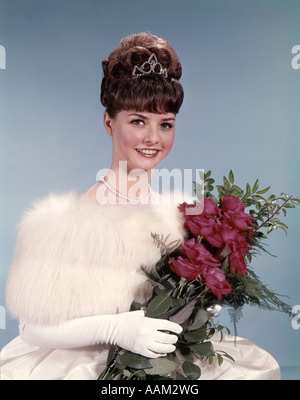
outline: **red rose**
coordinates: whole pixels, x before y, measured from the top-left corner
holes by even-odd
[[[202,271],[203,273],[203,267],[200,265],[194,263],[187,259],[180,256],[176,259],[174,258],[170,258],[171,262],[170,269],[174,272],[179,276],[187,279],[188,280],[192,280],[196,278]]]
[[[218,263],[217,259],[221,261],[226,256],[228,256],[230,270],[233,272],[241,272],[246,275],[247,273],[247,266],[245,261],[245,257],[249,249],[249,245],[246,240],[247,235],[240,233],[248,226],[253,226],[253,221],[252,217],[244,212],[245,208],[245,204],[235,196],[227,195],[222,198],[222,207],[223,215],[216,202],[210,199],[204,199],[204,211],[200,214],[189,214],[185,213],[185,227],[192,233],[194,237],[202,236],[205,241],[218,250],[215,258],[211,253],[207,251],[203,244],[196,243],[195,239],[191,239],[181,246],[189,258],[192,264],[200,264],[204,267],[218,267]],[[196,206],[185,203],[180,206],[180,211],[185,211],[187,207],[194,207]],[[198,269],[198,275],[200,274],[202,268]],[[194,278],[197,274],[192,274]],[[193,270],[197,269],[194,265]]]
[[[234,229],[225,222],[223,222],[223,223],[219,225],[219,234],[224,244],[227,244],[231,249],[231,250],[235,248],[235,247],[248,249],[248,244],[245,239],[243,235],[235,229]]]
[[[218,247],[222,246],[222,241],[218,234],[218,230],[216,224],[218,219],[221,215],[221,210],[218,206],[216,202],[211,199],[204,198],[203,200],[204,208],[202,213],[190,212],[192,213],[187,212],[187,209],[197,209],[195,205],[184,203],[179,206],[179,210],[184,213],[185,217],[185,226],[193,235],[195,237],[201,236],[205,239],[214,247]]]
[[[253,225],[253,218],[248,214],[244,212],[245,208],[244,202],[234,196],[230,195],[225,195],[222,200],[223,220],[227,222],[227,224],[236,229],[242,232],[246,228]]]
[[[176,259],[171,257],[172,264],[170,266],[171,270],[176,273],[176,274],[189,280],[193,280],[199,275],[200,275],[208,268],[216,268],[221,265],[203,245],[196,242],[197,241],[193,238],[188,240],[183,244],[181,246],[188,258],[184,258],[180,256]]]
[[[179,204],[178,208],[180,212],[182,212],[185,216],[186,214],[186,208],[193,208],[197,207],[193,204],[189,204],[185,202],[180,204]]]
[[[205,247],[203,244],[198,244],[194,238],[190,239],[180,246],[185,252],[189,259],[191,261],[198,264],[202,264],[204,268],[205,267],[211,267],[216,268],[220,266],[221,265],[212,255]]]
[[[245,257],[250,248],[243,235],[236,230],[229,226],[225,223],[223,223],[220,228],[220,235],[225,245],[232,251],[229,255],[229,264],[231,272],[235,272],[242,271],[246,276],[247,272],[247,266],[245,262]]]
[[[212,293],[217,296],[218,300],[222,300],[222,295],[230,293],[232,289],[230,285],[226,279],[225,275],[218,270],[219,269],[215,269],[209,268],[204,274],[204,278],[206,285],[210,290],[211,288]]]
[[[181,212],[185,215],[186,220],[188,220],[192,219],[196,216],[201,215],[207,218],[213,218],[213,217],[221,215],[221,210],[218,206],[217,203],[212,200],[212,199],[205,198],[200,202],[202,203],[197,203],[196,205],[192,204],[189,204],[185,202],[179,205],[178,207]]]
[[[194,236],[196,237],[200,235],[206,240],[214,247],[220,248],[223,244],[223,241],[219,234],[218,225],[218,220],[212,219],[208,219],[201,215],[195,217],[187,221],[186,225]]]
[[[229,256],[229,263],[231,272],[240,272],[247,276],[247,265],[245,261],[245,255],[243,251],[233,251]]]
[[[239,213],[240,212],[244,212],[245,208],[245,203],[236,197],[231,195],[225,195],[222,200],[222,208],[223,212],[225,212],[230,211]]]
[[[204,204],[203,215],[208,218],[211,218],[222,215],[221,214],[221,210],[218,206],[216,202],[211,199],[205,198],[204,199]]]

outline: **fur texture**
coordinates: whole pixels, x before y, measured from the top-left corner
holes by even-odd
[[[117,313],[128,311],[132,301],[136,300],[143,303],[151,294],[151,288],[141,269],[142,265],[150,270],[160,258],[159,249],[154,245],[151,233],[170,235],[169,240],[184,240],[183,218],[175,205],[100,205],[81,200],[75,192],[64,195],[52,195],[38,202],[25,214],[20,223],[14,259],[9,272],[6,290],[7,307],[13,317],[39,324],[54,324],[68,319],[86,316]]]

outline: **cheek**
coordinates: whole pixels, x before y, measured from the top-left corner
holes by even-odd
[[[127,145],[131,147],[136,147],[137,144],[139,144],[140,140],[138,133],[133,129],[129,129],[131,128],[124,130],[124,140]]]
[[[173,133],[169,135],[164,138],[164,142],[163,142],[165,150],[170,151],[173,145],[175,137],[175,133]]]
[[[133,132],[129,130],[130,131],[121,132],[118,139],[120,145],[124,148],[134,147],[136,146],[138,142],[138,138],[136,136]]]

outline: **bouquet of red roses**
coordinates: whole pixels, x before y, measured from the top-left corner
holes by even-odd
[[[247,275],[247,266],[245,261],[245,257],[252,246],[249,242],[249,238],[253,233],[254,218],[244,212],[245,208],[245,203],[234,196],[230,195],[226,195],[222,198],[220,206],[212,199],[204,198],[204,208],[200,215],[187,213],[188,210],[198,206],[184,203],[180,205],[180,209],[185,215],[185,225],[192,237],[180,246],[185,255],[175,258],[171,258],[171,263],[170,267],[176,274],[189,280],[198,279],[205,283],[207,288],[209,288],[218,300],[222,300],[223,295],[229,294],[233,289],[226,278],[221,262],[226,259],[226,268],[229,267],[229,271],[236,273],[240,273],[245,276]]]
[[[107,367],[98,379],[134,379],[138,380],[161,379],[197,379],[202,375],[199,360],[207,359],[211,363],[215,357],[220,365],[225,357],[232,359],[230,355],[224,352],[216,352],[210,340],[216,331],[222,333],[224,327],[213,323],[216,305],[227,305],[231,307],[231,314],[235,329],[243,306],[247,304],[253,304],[267,310],[276,310],[291,314],[291,308],[266,286],[260,280],[251,267],[252,256],[266,250],[263,242],[268,236],[260,230],[266,228],[267,234],[278,228],[282,229],[286,232],[288,226],[278,219],[281,213],[285,216],[288,208],[293,208],[300,200],[282,193],[278,196],[271,195],[266,198],[262,195],[268,192],[269,188],[259,190],[259,181],[243,190],[234,183],[234,176],[231,170],[228,178],[223,177],[223,185],[216,185],[218,193],[217,197],[212,193],[214,189],[214,182],[210,170],[202,176],[203,187],[196,186],[196,194],[205,191],[205,197],[194,204],[180,203],[179,210],[184,214],[184,225],[188,236],[186,241],[179,246],[175,243],[169,244],[166,238],[153,234],[153,240],[161,251],[161,260],[157,263],[155,271],[150,274],[144,271],[153,286],[153,295],[146,308],[146,316],[154,318],[164,318],[178,323],[183,327],[183,331],[179,336],[175,352],[159,359],[150,359],[112,346],[107,359]],[[141,309],[141,305],[133,302],[132,309]],[[249,207],[249,213],[244,211]]]

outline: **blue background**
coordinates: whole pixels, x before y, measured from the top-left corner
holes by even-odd
[[[175,144],[170,155],[159,167],[169,168],[212,169],[214,178],[218,181],[232,169],[235,173],[236,183],[243,187],[259,178],[261,188],[271,185],[271,193],[286,192],[300,198],[299,176],[300,126],[300,69],[292,69],[292,47],[300,44],[300,1],[281,0],[81,0],[0,0],[0,44],[6,48],[6,69],[0,70],[0,119],[1,141],[0,157],[1,207],[0,258],[1,268],[0,305],[5,305],[4,291],[7,272],[13,256],[17,224],[23,212],[35,200],[46,195],[51,191],[85,190],[94,184],[98,169],[111,166],[111,142],[102,125],[103,109],[99,101],[99,92],[102,75],[101,62],[125,35],[141,31],[149,31],[170,41],[177,52],[183,65],[182,83],[185,89],[185,100],[177,120]],[[300,305],[299,230],[300,208],[290,210],[284,220],[289,226],[288,237],[281,231],[275,231],[270,236],[268,249],[276,258],[264,254],[254,260],[255,270],[265,283],[277,292],[289,295],[289,305]],[[275,312],[266,312],[248,306],[238,326],[238,334],[252,340],[270,352],[278,361],[285,377],[300,378],[300,329],[293,329],[288,316]],[[6,314],[6,329],[0,329],[0,349],[18,334],[17,323]],[[223,311],[219,321],[232,328],[227,312]]]

